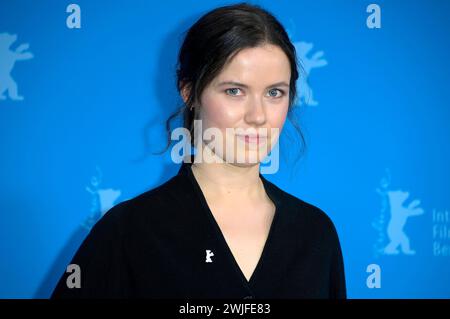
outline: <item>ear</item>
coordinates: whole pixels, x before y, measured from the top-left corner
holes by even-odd
[[[190,94],[190,83],[182,82],[180,86],[181,86],[180,92],[184,102],[185,103],[187,102],[189,94]]]

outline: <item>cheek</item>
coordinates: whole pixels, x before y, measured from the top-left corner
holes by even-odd
[[[276,106],[278,107],[271,109],[268,113],[268,120],[271,126],[269,127],[282,129],[283,126],[287,117],[288,108],[288,104],[285,105],[280,107]]]
[[[205,95],[202,100],[202,115],[201,117],[204,122],[204,127],[216,127],[222,129],[224,129],[228,127],[232,128],[241,116],[239,112],[238,108],[233,108],[232,105],[227,105],[226,98],[223,98],[218,95]]]

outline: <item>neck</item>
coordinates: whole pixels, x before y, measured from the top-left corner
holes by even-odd
[[[260,199],[264,197],[264,187],[259,177],[259,163],[251,166],[240,166],[224,162],[222,163],[216,161],[209,163],[204,161],[196,163],[196,160],[192,165],[192,171],[203,192],[208,194],[209,196],[217,198],[228,198],[232,197],[250,199]]]

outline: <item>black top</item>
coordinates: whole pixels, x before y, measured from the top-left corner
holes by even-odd
[[[209,207],[189,163],[183,163],[177,175],[160,186],[113,207],[98,221],[80,247],[70,264],[79,264],[81,271],[81,288],[67,288],[66,281],[71,272],[64,273],[52,295],[52,298],[67,297],[95,298],[100,297],[195,298],[346,298],[346,288],[343,261],[338,235],[330,218],[320,209],[285,192],[259,174],[267,194],[276,207],[270,230],[261,256],[249,282],[239,267]]]

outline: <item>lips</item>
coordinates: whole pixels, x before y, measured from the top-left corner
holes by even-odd
[[[267,136],[259,135],[237,135],[238,137],[239,138],[245,141],[246,143],[251,144],[261,144],[266,142],[267,138]]]

